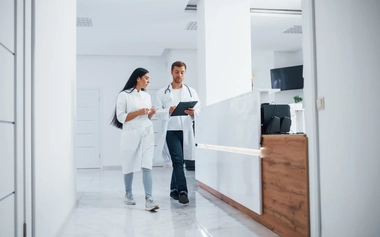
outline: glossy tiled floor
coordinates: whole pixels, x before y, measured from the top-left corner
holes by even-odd
[[[78,204],[61,232],[61,237],[144,237],[152,236],[167,237],[175,236],[204,237],[214,236],[221,237],[245,237],[272,237],[277,235],[239,211],[225,203],[201,188],[197,186],[194,171],[186,171],[190,203],[185,205],[179,203],[169,197],[169,187],[171,171],[171,167],[153,167],[153,193],[155,202],[160,205],[160,209],[155,212],[144,211],[145,202],[142,181],[141,172],[134,173],[133,192],[136,203],[133,207],[124,204],[124,187],[121,169],[77,170],[77,191]]]

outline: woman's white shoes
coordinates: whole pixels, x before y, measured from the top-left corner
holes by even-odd
[[[156,204],[155,204],[153,200],[149,199],[147,199],[145,205],[145,210],[149,211],[153,211],[159,209],[159,206]],[[125,194],[124,201],[127,205],[135,205],[136,203],[134,199],[133,200],[133,195],[129,194]]]
[[[135,200],[134,200],[132,195],[125,194],[124,202],[128,205],[134,205],[136,204]]]
[[[153,211],[159,209],[159,206],[155,204],[153,200],[148,199],[147,201],[146,199],[145,210],[149,211]]]

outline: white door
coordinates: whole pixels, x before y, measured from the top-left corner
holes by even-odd
[[[100,168],[100,140],[99,136],[100,132],[100,93],[98,89],[77,89],[77,110],[76,133],[76,141],[75,152],[76,168]]]

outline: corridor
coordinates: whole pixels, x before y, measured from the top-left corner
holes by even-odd
[[[242,237],[273,237],[277,235],[238,210],[234,208],[197,186],[194,171],[186,171],[190,203],[183,205],[170,198],[168,188],[171,172],[171,167],[153,167],[153,195],[156,203],[160,205],[160,209],[155,212],[144,211],[144,195],[141,172],[135,173],[133,183],[133,191],[136,205],[128,206],[124,204],[124,185],[120,168],[77,170],[77,205],[60,233],[59,237],[143,237],[150,236],[169,237],[173,236],[206,237],[212,236],[223,237],[237,236]]]

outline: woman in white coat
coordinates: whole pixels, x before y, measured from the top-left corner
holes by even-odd
[[[133,172],[142,170],[145,193],[145,209],[151,211],[158,209],[160,207],[154,203],[152,196],[152,174],[151,174],[154,149],[154,138],[153,125],[150,119],[156,113],[156,109],[152,107],[151,96],[143,90],[149,85],[149,72],[143,68],[136,68],[133,72],[123,89],[119,94],[117,99],[115,112],[111,124],[122,130],[120,146],[122,157],[122,169],[124,176],[125,190],[126,192],[124,201],[128,205],[135,205],[136,203],[133,197],[132,190]]]

